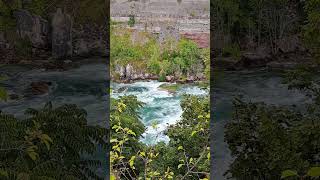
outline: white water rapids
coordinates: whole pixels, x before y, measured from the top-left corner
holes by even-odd
[[[138,100],[145,104],[140,111],[140,116],[142,117],[142,121],[146,127],[146,130],[141,139],[144,143],[149,144],[154,144],[161,141],[168,142],[169,138],[164,134],[164,132],[168,126],[173,124],[177,122],[182,114],[182,110],[180,104],[181,98],[183,94],[202,95],[208,94],[208,91],[200,88],[196,86],[186,85],[181,86],[176,93],[171,93],[167,91],[160,88],[160,85],[164,84],[164,82],[152,81],[143,81],[130,84],[126,84],[110,83],[113,90],[111,97],[117,98],[121,96],[128,95],[133,95],[137,96]],[[157,124],[156,128],[152,127],[155,121]],[[119,91],[120,88],[125,90]]]

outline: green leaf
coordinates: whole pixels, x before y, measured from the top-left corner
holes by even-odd
[[[118,140],[116,139],[112,139],[111,138],[110,143],[118,142]]]
[[[312,169],[311,167],[307,173],[308,176],[313,177],[320,177],[320,167],[312,167]]]
[[[189,161],[189,163],[192,163],[193,162],[193,158],[190,158]]]
[[[183,148],[184,147],[180,146],[179,145],[178,150],[183,150]]]
[[[140,152],[140,155],[144,157],[145,157],[145,152]]]
[[[2,169],[0,169],[0,177],[3,176],[4,177],[8,177],[8,172]]]
[[[179,164],[178,166],[178,170],[179,169],[185,164]]]
[[[135,156],[132,156],[129,161],[129,164],[131,168],[132,168],[134,164]]]
[[[192,131],[191,136],[194,136],[197,132],[198,131]]]
[[[8,96],[7,92],[4,88],[0,87],[0,100],[2,100],[6,101],[8,97]]]
[[[281,179],[288,178],[286,177],[291,177],[298,176],[297,172],[293,170],[286,170],[282,172]]]
[[[29,157],[33,160],[36,160],[38,155],[36,152],[28,152]]]
[[[116,180],[116,177],[113,175],[111,175],[110,180]]]

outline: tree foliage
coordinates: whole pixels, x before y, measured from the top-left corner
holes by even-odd
[[[262,103],[257,103],[245,102],[240,99],[234,100],[234,110],[232,121],[226,125],[226,130],[225,137],[231,151],[232,155],[235,159],[228,171],[234,178],[241,179],[245,178],[250,179],[276,179],[293,177],[299,177],[302,179],[307,179],[311,177],[316,177],[317,170],[319,166],[320,141],[319,96],[319,88],[317,80],[313,78],[313,69],[299,68],[301,69],[290,71],[287,75],[285,80],[289,88],[295,88],[305,92],[312,102],[302,106],[306,107],[301,109],[291,107],[273,106]]]
[[[209,163],[210,157],[208,140],[209,128],[209,122],[210,118],[209,114],[208,97],[186,96],[184,100],[181,104],[183,111],[182,120],[178,123],[169,127],[167,134],[171,141],[167,144],[162,142],[151,146],[147,146],[139,141],[141,133],[135,131],[137,121],[141,119],[130,119],[131,123],[123,123],[129,121],[127,114],[133,109],[137,110],[135,104],[139,102],[132,96],[127,97],[125,96],[114,101],[111,117],[112,130],[111,137],[112,150],[111,151],[111,174],[113,178],[118,179],[196,179],[209,179]],[[133,101],[123,102],[128,98]],[[153,127],[157,128],[156,122]],[[193,114],[193,109],[196,113]]]
[[[208,74],[210,55],[209,49],[200,49],[194,41],[183,39],[177,41],[170,38],[161,43],[157,41],[155,37],[146,32],[133,32],[129,30],[113,26],[111,30],[110,43],[111,48],[110,55],[113,75],[116,73],[116,67],[120,65],[124,66],[130,64],[138,71],[142,71],[161,76],[164,80],[166,75],[172,75],[181,74],[185,76],[188,74],[195,74],[200,71],[203,72],[206,67],[207,69],[207,76]]]
[[[95,171],[102,166],[101,160],[90,158],[85,158],[83,154],[94,154],[99,145],[106,149],[107,141],[107,130],[101,127],[88,125],[86,119],[86,113],[83,109],[79,109],[76,105],[64,105],[54,109],[49,102],[42,110],[29,109],[25,112],[30,116],[23,120],[17,120],[14,116],[0,113],[0,132],[1,136],[0,161],[1,179],[91,179],[104,179]]]

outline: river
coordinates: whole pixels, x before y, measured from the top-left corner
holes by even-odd
[[[214,87],[212,91],[214,92],[213,99],[210,100],[213,105],[214,115],[211,125],[212,135],[211,146],[213,154],[212,155],[211,178],[217,180],[223,180],[228,179],[222,175],[227,171],[232,159],[227,145],[224,141],[224,125],[231,119],[232,113],[232,100],[237,96],[243,96],[243,100],[254,102],[264,102],[268,104],[281,105],[300,105],[306,103],[307,99],[303,94],[296,90],[288,90],[287,85],[282,83],[283,77],[282,79],[283,73],[269,72],[265,70],[255,70],[251,71],[223,72],[218,74],[214,80]]]
[[[155,144],[161,141],[168,142],[169,138],[163,133],[166,130],[167,126],[176,123],[180,118],[182,114],[182,110],[180,104],[181,98],[183,94],[188,94],[197,95],[201,96],[209,94],[208,90],[202,89],[196,86],[186,84],[181,86],[175,93],[171,93],[167,91],[160,88],[160,85],[169,83],[160,82],[156,81],[141,81],[129,84],[125,84],[111,83],[111,87],[113,90],[111,97],[117,98],[124,95],[133,95],[137,96],[138,100],[145,103],[140,112],[141,119],[145,126],[146,126],[146,130],[141,139],[141,141],[147,144]],[[157,125],[155,129],[152,125],[156,121]],[[124,89],[124,90],[119,92],[119,89]]]
[[[108,101],[105,94],[108,83],[106,76],[106,68],[104,64],[92,64],[82,66],[78,68],[62,72],[54,71],[47,72],[39,69],[33,69],[23,66],[0,66],[0,74],[8,76],[8,79],[0,82],[0,86],[4,87],[12,93],[20,94],[24,94],[27,87],[34,81],[49,81],[53,83],[49,93],[41,96],[29,96],[17,100],[5,102],[0,102],[0,109],[5,112],[16,115],[18,117],[23,117],[24,112],[28,107],[41,108],[47,101],[52,101],[55,106],[67,103],[77,104],[88,112],[88,120],[90,124],[95,124],[106,125],[106,104]],[[232,98],[237,95],[242,95],[245,99],[253,101],[263,101],[269,104],[285,105],[296,104],[302,104],[306,102],[305,96],[294,90],[288,90],[286,85],[282,84],[281,74],[259,70],[255,71],[227,72],[219,74],[214,82],[214,97],[211,101],[214,108],[214,114],[212,126],[213,137],[212,138],[212,148],[213,152],[212,177],[218,180],[224,180],[223,173],[227,170],[229,165],[232,160],[227,145],[224,141],[224,125],[230,120],[232,111]],[[167,126],[178,121],[182,111],[180,105],[181,95],[185,93],[200,95],[206,94],[207,92],[195,86],[187,85],[180,89],[177,93],[173,94],[158,88],[162,83],[155,81],[148,82],[138,82],[131,84],[110,84],[116,89],[127,85],[126,91],[112,94],[113,97],[118,97],[125,94],[137,95],[138,99],[147,104],[141,111],[142,120],[147,128],[142,141],[148,144],[155,143],[159,141],[168,141],[168,138],[162,134],[159,139],[155,139],[155,134],[162,133]],[[157,121],[159,125],[159,130],[152,129],[150,125],[153,120]]]

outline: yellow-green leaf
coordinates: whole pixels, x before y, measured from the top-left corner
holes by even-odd
[[[111,175],[110,180],[116,180],[116,177],[113,175]]]
[[[111,138],[110,143],[118,142],[118,140],[116,139],[112,139]]]
[[[192,131],[191,136],[194,136],[197,132],[198,131]]]
[[[282,172],[281,179],[283,179],[289,177],[293,177],[298,175],[296,171],[292,170],[286,170]]]
[[[320,167],[312,167],[312,169],[311,167],[307,173],[308,176],[313,177],[320,177]]]
[[[3,176],[4,177],[8,177],[8,172],[4,170],[0,169],[0,177]]]
[[[33,160],[36,160],[38,155],[36,152],[28,152],[29,157]]]
[[[140,155],[145,157],[145,152],[140,152]]]

